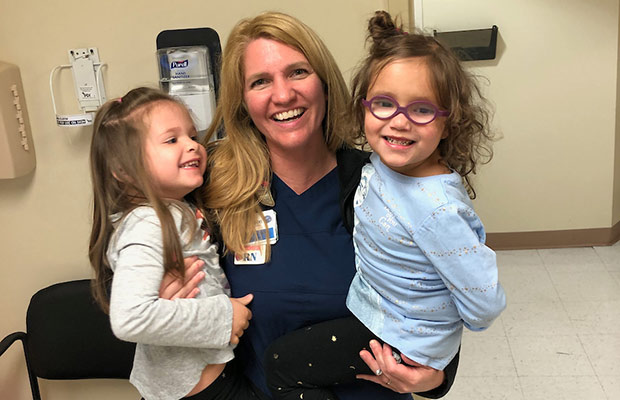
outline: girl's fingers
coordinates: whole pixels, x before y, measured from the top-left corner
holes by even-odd
[[[199,287],[194,289],[184,298],[195,298],[198,294],[200,291]]]
[[[185,276],[183,280],[181,278],[169,273],[165,275],[160,286],[159,297],[165,299],[173,300],[179,298],[193,298],[199,293],[198,285],[205,276],[205,274],[203,270],[204,262],[195,256],[184,259],[185,271]]]
[[[170,299],[173,300],[179,298],[191,298],[196,296],[199,291],[198,286],[199,282],[205,277],[205,273],[201,270],[188,280],[181,286],[178,289]]]
[[[160,287],[159,293],[159,297],[165,299],[172,299],[175,294],[182,288],[182,282],[177,278],[170,274],[166,274],[162,280]]]
[[[195,256],[184,259],[185,271],[185,280],[186,282],[196,275],[197,273],[201,271],[204,265],[204,261],[200,260]]]

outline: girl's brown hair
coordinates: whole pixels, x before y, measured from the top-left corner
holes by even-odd
[[[180,276],[184,275],[183,259],[177,229],[168,206],[171,202],[162,200],[156,193],[145,159],[143,146],[145,133],[148,129],[148,117],[153,108],[160,102],[171,102],[179,105],[185,109],[181,103],[159,90],[145,87],[130,90],[123,98],[108,101],[98,111],[95,118],[90,154],[90,168],[93,191],[93,218],[89,244],[89,258],[95,274],[92,284],[93,295],[102,308],[107,312],[109,308],[108,290],[113,274],[106,255],[114,228],[112,215],[117,222],[140,204],[147,204],[154,208],[161,223],[164,254],[164,270]],[[193,222],[193,218],[184,218],[184,222],[188,221]]]
[[[494,135],[489,128],[489,116],[488,103],[483,96],[475,78],[463,68],[460,61],[454,53],[432,37],[418,34],[404,32],[386,11],[377,11],[369,21],[367,40],[371,43],[368,56],[364,60],[352,80],[352,111],[359,127],[364,127],[365,110],[361,100],[366,98],[369,89],[380,72],[385,66],[393,61],[407,58],[418,57],[424,58],[430,71],[432,84],[439,102],[438,106],[451,112],[446,118],[445,127],[446,138],[442,139],[438,147],[443,162],[461,175],[470,197],[475,199],[475,192],[467,175],[476,173],[477,165],[487,163],[491,160],[493,154],[491,145]]]
[[[292,16],[276,12],[265,12],[255,17],[242,20],[233,29],[224,48],[221,73],[221,87],[214,119],[207,134],[208,139],[219,129],[223,129],[225,136],[212,150],[209,167],[209,178],[206,184],[206,206],[217,213],[223,239],[228,251],[242,252],[254,231],[257,218],[262,215],[259,198],[271,176],[270,156],[263,135],[252,122],[244,101],[244,61],[245,51],[249,43],[260,38],[266,38],[282,43],[295,49],[304,55],[322,82],[327,99],[326,112],[323,124],[323,134],[329,150],[334,152],[343,146],[353,144],[351,133],[352,122],[348,108],[350,97],[346,84],[334,59],[324,43],[313,30]]]

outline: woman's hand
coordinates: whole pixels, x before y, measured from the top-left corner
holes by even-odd
[[[159,291],[159,297],[164,299],[173,300],[179,298],[194,298],[199,292],[197,285],[205,277],[205,273],[201,270],[205,263],[196,256],[192,256],[184,259],[185,271],[185,278],[183,279],[169,273],[164,276],[161,283]]]
[[[371,370],[376,372],[376,375],[357,375],[357,378],[374,382],[399,393],[425,392],[433,389],[441,385],[444,380],[444,372],[430,367],[421,365],[401,354],[403,362],[402,364],[397,363],[392,354],[392,350],[390,346],[386,344],[381,345],[378,341],[371,340],[370,345],[373,354],[366,350],[360,351],[360,357],[364,360]]]

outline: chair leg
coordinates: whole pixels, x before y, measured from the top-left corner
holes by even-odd
[[[0,343],[0,355],[2,355],[15,341],[19,340],[22,342],[27,371],[28,373],[29,379],[33,400],[41,400],[40,392],[37,378],[31,366],[29,354],[26,342],[28,338],[27,334],[23,332],[15,332],[5,337]]]
[[[33,398],[33,400],[41,400],[40,389],[39,390],[38,380],[36,375],[32,367],[26,341],[28,340],[27,335],[22,341],[22,345],[23,345],[26,364],[27,369]]]

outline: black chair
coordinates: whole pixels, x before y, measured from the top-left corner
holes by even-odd
[[[0,357],[16,341],[22,341],[33,399],[41,400],[37,378],[55,380],[94,379],[101,378],[128,379],[132,368],[135,344],[124,342],[116,338],[112,333],[108,317],[96,304],[90,293],[90,280],[77,280],[55,284],[39,291],[32,296],[26,315],[26,332],[17,332],[7,335],[0,343]]]

